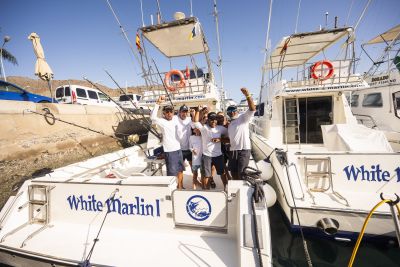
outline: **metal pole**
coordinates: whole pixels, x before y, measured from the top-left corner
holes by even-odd
[[[397,238],[399,246],[400,248],[400,225],[399,220],[397,216],[399,216],[396,213],[394,206],[394,205],[389,204],[391,213],[392,213],[392,216],[395,228]]]
[[[4,69],[3,60],[3,50],[5,42],[4,42],[0,51],[0,57],[1,67],[1,71],[3,78],[4,81],[6,81],[5,73]]]
[[[4,81],[8,81],[6,79],[5,71],[3,63],[3,50],[6,43],[11,40],[10,36],[7,36],[7,34],[4,38],[3,44],[0,51],[0,58],[1,68],[1,72],[3,75],[3,77]]]
[[[217,40],[218,50],[218,65],[220,72],[220,77],[221,81],[220,88],[220,94],[222,110],[225,110],[225,96],[223,76],[222,63],[221,47],[220,42],[219,30],[218,17],[217,4],[216,0],[214,0],[214,12],[213,14],[215,19]]]

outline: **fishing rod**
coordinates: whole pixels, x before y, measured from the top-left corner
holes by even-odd
[[[134,115],[136,114],[131,113],[131,111],[130,110],[125,108],[121,106],[121,104],[117,102],[113,99],[110,96],[109,99],[110,100],[114,103],[126,113],[129,114]],[[90,83],[93,86],[98,90],[104,94],[104,95],[108,96],[109,95],[102,90],[96,85],[86,77],[83,77],[83,79]]]
[[[161,135],[153,128],[151,124],[148,120],[149,119],[145,117],[142,109],[138,108],[136,104],[134,103],[130,97],[128,97],[129,101],[135,106],[135,108],[141,111],[140,113],[145,121],[142,122],[147,126],[149,131],[154,134],[157,138],[161,140]],[[122,93],[126,96],[127,96],[126,94],[117,82],[107,70],[104,70],[107,74],[112,80]],[[148,107],[147,109],[150,111],[151,111]]]
[[[160,79],[162,83],[164,89],[172,106],[174,106],[174,105],[168,92],[165,84],[163,79],[162,78],[158,68],[153,58],[152,60],[154,65],[156,69]]]
[[[94,132],[101,135],[114,139],[121,142],[125,142],[128,140],[128,142],[138,146],[143,150],[143,149],[137,142],[139,138],[139,134],[129,135],[127,139],[127,140],[111,135],[105,134],[104,132],[92,129],[81,125],[66,121],[56,117],[52,114],[48,108],[43,108],[44,113],[42,113],[28,109],[24,110],[25,111],[38,115],[43,116],[48,124],[50,125],[54,125],[56,120],[57,121],[61,121],[60,122],[74,126],[88,131]],[[119,133],[115,133],[118,134],[125,135],[127,134]],[[129,137],[132,136],[132,138]]]

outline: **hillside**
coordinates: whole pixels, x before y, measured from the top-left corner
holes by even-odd
[[[15,84],[25,89],[30,92],[41,95],[46,96],[50,96],[50,93],[47,82],[39,79],[33,79],[25,77],[15,76],[7,76],[7,81]],[[76,85],[80,85],[89,87],[93,86],[85,80],[76,80],[72,79],[70,80],[52,80],[51,83],[53,91],[54,92],[56,88],[62,85],[72,84]],[[119,88],[110,88],[106,86],[96,83],[96,86],[101,90],[105,92],[110,96],[113,97],[121,95]],[[139,87],[128,87],[127,93],[139,93]]]

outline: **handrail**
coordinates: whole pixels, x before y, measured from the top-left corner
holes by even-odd
[[[361,122],[361,124],[368,127],[369,128],[368,126],[363,123],[364,122],[361,118],[359,119],[358,120],[357,116],[361,117],[365,117],[369,119],[370,119],[373,124],[374,125],[370,128],[374,129],[378,129],[378,127],[376,123],[376,122],[372,116],[368,115],[361,114],[357,114],[353,113],[354,116],[356,116],[356,119]]]
[[[25,191],[22,191],[18,193],[14,198],[12,202],[7,208],[7,209],[3,215],[0,219],[0,232],[2,228],[2,224],[5,219],[7,216],[9,212],[10,212],[16,201],[24,192]]]

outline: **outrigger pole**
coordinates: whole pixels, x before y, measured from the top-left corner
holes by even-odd
[[[215,19],[216,29],[216,34],[218,50],[218,65],[220,73],[221,84],[220,85],[220,95],[222,107],[222,110],[225,110],[225,99],[224,82],[223,78],[222,61],[221,49],[220,40],[219,30],[218,17],[217,4],[216,0],[214,0],[214,10],[213,15]]]
[[[168,92],[165,84],[163,79],[162,78],[158,68],[153,58],[152,60],[154,65],[156,69],[160,79],[162,83],[164,89],[172,106],[174,106],[174,105]]]

